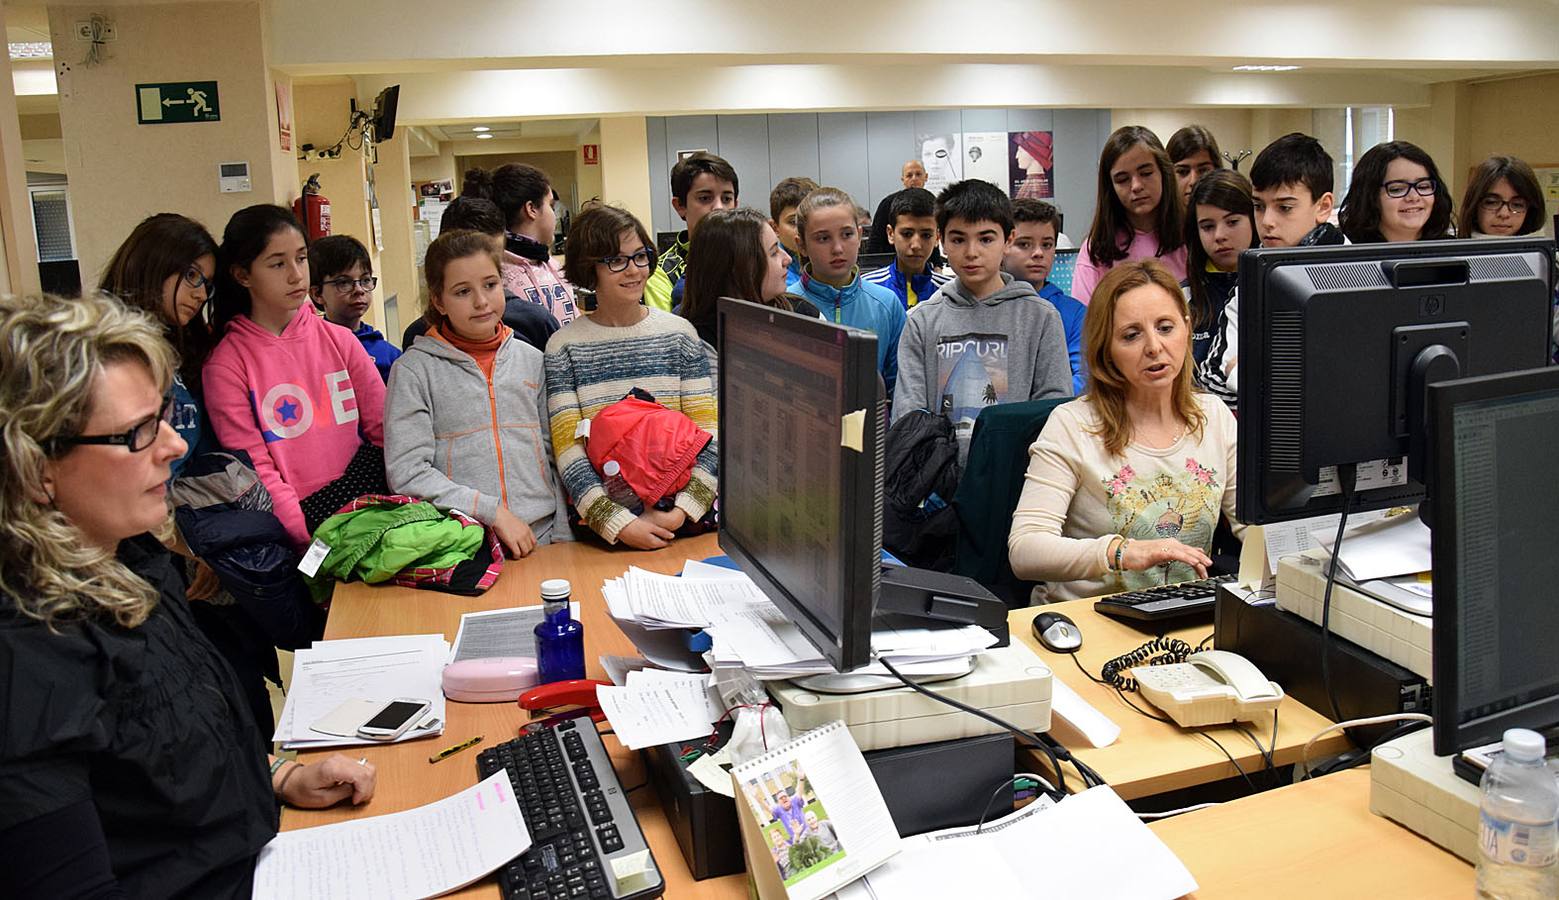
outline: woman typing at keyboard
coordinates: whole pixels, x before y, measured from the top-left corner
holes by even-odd
[[[360,804],[373,795],[374,770],[340,755],[308,766],[288,761],[267,765],[260,736],[234,673],[194,624],[179,576],[153,533],[167,522],[166,489],[170,465],[186,448],[168,421],[174,356],[152,320],[108,298],[0,298],[0,742],[0,897],[248,897],[256,855],[277,830],[277,799],[301,806],[327,806],[348,798]]]
[[[1015,511],[1008,542],[1010,565],[1018,577],[1048,582],[1045,599],[1052,601],[1109,594],[1207,576],[1212,538],[1220,511],[1232,519],[1235,495],[1236,423],[1225,405],[1194,387],[1189,362],[1191,331],[1186,303],[1172,275],[1157,261],[1148,260],[1117,265],[1094,290],[1084,325],[1085,351],[1091,372],[1085,395],[1053,411],[1032,448],[1024,486]]]

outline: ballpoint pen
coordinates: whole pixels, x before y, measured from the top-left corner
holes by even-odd
[[[428,758],[430,763],[435,763],[479,743],[483,740],[483,736],[476,736],[466,741],[442,750]]]

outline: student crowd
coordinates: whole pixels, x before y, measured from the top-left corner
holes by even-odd
[[[988,404],[1076,396],[1052,415],[1034,444],[1008,544],[1014,572],[1046,584],[1050,599],[1097,595],[1204,574],[1219,518],[1233,522],[1239,254],[1247,248],[1526,235],[1541,229],[1545,203],[1529,165],[1497,156],[1477,167],[1457,215],[1435,162],[1410,142],[1383,143],[1363,155],[1339,204],[1332,160],[1315,138],[1290,133],[1260,151],[1247,177],[1229,169],[1208,130],[1188,125],[1164,145],[1145,127],[1122,127],[1107,139],[1098,166],[1096,214],[1079,248],[1070,296],[1047,279],[1063,236],[1057,208],[972,179],[931,195],[916,161],[871,221],[895,256],[884,268],[860,272],[864,212],[846,192],[794,176],[774,185],[766,213],[739,206],[739,174],[719,156],[696,152],[671,170],[672,205],[687,227],[664,253],[634,215],[608,204],[583,211],[571,223],[561,264],[552,258],[556,196],[545,173],[525,164],[468,173],[425,256],[426,308],[396,347],[363,320],[377,282],[367,249],[351,235],[308,240],[289,210],[262,204],[235,213],[217,239],[181,214],[156,214],[136,226],[105,269],[97,292],[83,298],[9,297],[0,301],[0,672],[6,672],[0,740],[0,896],[246,895],[255,856],[277,828],[277,802],[314,807],[373,795],[374,769],[339,755],[308,766],[266,754],[262,672],[233,647],[243,619],[223,612],[221,580],[168,523],[168,486],[206,452],[243,451],[293,552],[303,552],[340,491],[407,495],[480,519],[513,557],[577,535],[646,550],[717,526],[717,298],[729,296],[873,332],[893,421],[919,409],[949,418],[964,454],[974,418]],[[591,423],[630,399],[672,422],[619,461],[591,451]],[[659,473],[655,498],[621,490],[620,462]]]

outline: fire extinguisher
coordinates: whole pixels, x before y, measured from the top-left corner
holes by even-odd
[[[308,239],[312,241],[331,234],[331,204],[328,198],[322,195],[319,176],[316,172],[308,178],[302,189],[301,195],[293,204],[293,213],[304,226]]]

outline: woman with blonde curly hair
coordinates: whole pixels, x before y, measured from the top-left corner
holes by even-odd
[[[1191,323],[1187,303],[1173,274],[1156,259],[1118,263],[1099,283],[1085,317],[1083,341],[1091,375],[1085,395],[1053,411],[1031,450],[1025,482],[1013,519],[1008,543],[1011,566],[1018,577],[1049,582],[1048,599],[1074,599],[1205,577],[1213,534],[1221,511],[1233,522],[1236,475],[1236,421],[1223,402],[1194,388],[1191,359]]]
[[[266,760],[253,749],[259,738],[234,674],[197,628],[166,550],[150,535],[168,519],[165,495],[171,465],[187,448],[169,422],[175,360],[158,323],[106,296],[71,300],[37,296],[0,298],[0,673],[0,896],[248,896],[256,855],[277,829],[276,798],[300,806],[326,806],[347,798],[363,803],[373,793],[374,770],[338,755],[312,765]]]

